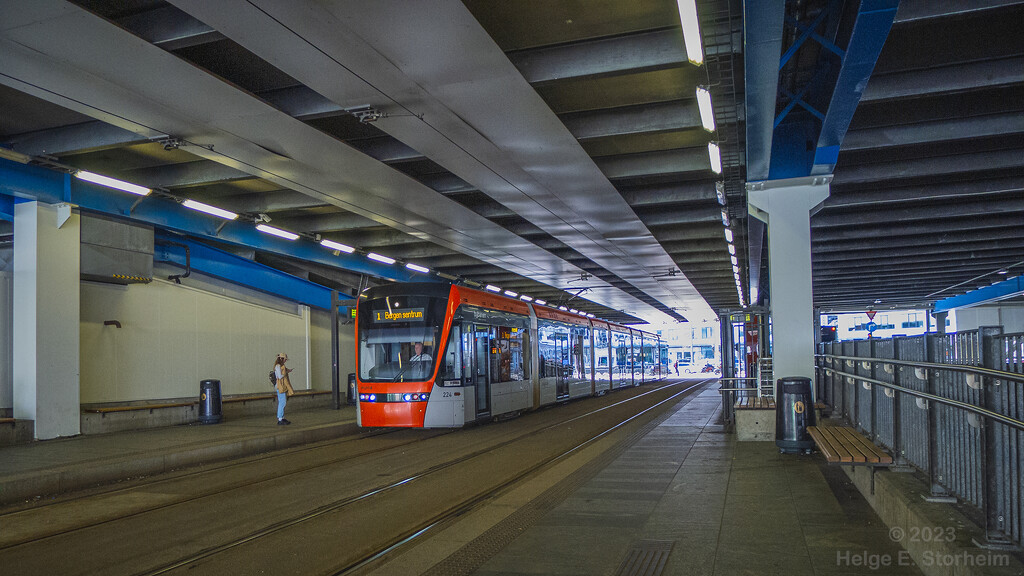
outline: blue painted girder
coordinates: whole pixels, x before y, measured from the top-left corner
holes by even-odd
[[[70,174],[0,159],[0,195],[52,203],[68,202],[88,211],[92,211],[152,225],[158,229],[176,231],[190,236],[234,244],[367,275],[399,281],[441,281],[436,276],[415,273],[397,265],[387,265],[371,261],[357,254],[341,254],[336,256],[329,250],[306,239],[291,241],[264,234],[256,230],[253,223],[246,221],[228,221],[183,207],[175,201],[154,196],[142,197],[97,185],[74,178]]]
[[[299,303],[329,311],[331,303],[331,289],[275,269],[183,237],[162,232],[157,232],[154,237],[154,261],[171,263],[184,268],[186,264],[186,249],[171,243],[183,244],[189,247],[188,262],[192,270],[230,282]]]
[[[899,5],[899,0],[862,0],[858,10],[852,32],[818,138],[811,174],[828,174],[833,172],[838,156],[840,147],[889,33]]]
[[[1001,282],[960,295],[937,301],[934,306],[935,313],[974,306],[1002,300],[1024,294],[1024,276],[1019,276]]]

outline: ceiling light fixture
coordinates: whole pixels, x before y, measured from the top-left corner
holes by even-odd
[[[731,256],[730,258],[733,265],[738,265],[738,261],[736,257],[737,256]]]
[[[0,147],[0,158],[6,159],[23,164],[28,164],[32,160],[31,156],[6,148]]]
[[[206,213],[228,220],[234,220],[238,218],[238,214],[203,203],[189,199],[183,201],[182,205],[188,208]]]
[[[520,299],[527,302],[530,302],[534,300],[533,298],[525,294],[520,296]]]
[[[504,293],[507,296],[514,298],[518,296],[518,293],[515,292],[510,290],[505,290]]]
[[[407,269],[426,274],[430,272],[428,268],[412,263],[406,263],[405,266]]]
[[[736,250],[734,245],[732,243],[728,243],[730,244],[727,244],[729,253],[732,255],[736,255]]]
[[[712,104],[711,95],[708,89],[699,85],[696,89],[696,95],[702,124],[704,129],[709,132],[715,132],[715,123]]]
[[[353,247],[326,239],[324,239],[319,242],[323,246],[330,249],[351,254],[356,250]]]
[[[721,212],[721,218],[723,225],[727,227],[730,226],[730,221],[729,217],[728,212],[726,209],[722,209]]]
[[[547,304],[546,300],[538,299],[537,298],[534,302],[535,304],[540,305],[547,305]]]
[[[726,206],[727,202],[727,198],[725,190],[725,184],[722,180],[715,183],[717,202],[722,206]]]
[[[731,229],[727,228],[725,228],[724,232],[727,242],[732,243],[733,241],[733,233]]]
[[[150,194],[152,190],[148,188],[108,177],[83,170],[75,171],[75,176],[79,178],[93,183],[143,196]]]
[[[567,307],[563,306],[559,306],[558,309],[562,311],[569,311],[569,309]]]
[[[708,147],[708,152],[712,170],[717,174],[722,174],[722,167],[720,150],[718,144],[714,142],[709,142]]]
[[[488,284],[485,287],[486,290],[497,293],[499,293],[503,290],[500,287]]]
[[[276,228],[264,224],[260,224],[256,226],[259,231],[276,236],[289,240],[295,240],[299,238],[299,235],[294,233]]]
[[[684,35],[684,42],[688,60],[692,63],[699,66],[703,63],[703,55],[700,30],[695,0],[677,0],[678,8],[680,16],[681,25]]]
[[[375,253],[371,252],[367,254],[367,258],[375,261],[390,265],[395,263],[396,261],[395,259],[382,255]]]

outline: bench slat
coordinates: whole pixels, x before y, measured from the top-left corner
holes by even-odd
[[[825,435],[820,432],[818,427],[812,426],[807,428],[808,432],[814,440],[819,449],[826,458],[829,463],[837,463],[841,461],[838,451],[834,448]]]
[[[15,418],[0,418],[0,424],[13,423],[16,421]]]
[[[155,409],[177,407],[192,406],[198,404],[195,402],[181,402],[179,403],[151,404],[143,405],[118,406],[110,407],[93,408],[85,409],[84,412],[95,413],[107,413]]]
[[[829,436],[832,443],[840,452],[842,461],[845,462],[859,463],[866,462],[866,457],[858,450],[847,442],[842,435],[837,432],[835,427],[826,427],[822,429],[823,433]]]
[[[870,462],[885,464],[892,463],[892,457],[887,454],[868,439],[851,428],[843,428],[842,431],[849,439],[851,443],[857,446],[868,457]]]

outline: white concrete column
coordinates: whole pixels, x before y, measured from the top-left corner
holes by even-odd
[[[80,236],[79,215],[71,213],[69,205],[50,205],[37,202],[26,202],[15,205],[14,239],[13,320],[14,336],[13,359],[13,398],[15,419],[35,420],[35,437],[41,440],[80,433],[79,360],[80,352]]]
[[[750,214],[768,224],[768,237],[770,290],[770,314],[772,321],[773,371],[776,378],[795,376],[814,378],[814,328],[811,265],[810,212],[828,197],[831,175],[796,179],[748,183],[748,203]]]

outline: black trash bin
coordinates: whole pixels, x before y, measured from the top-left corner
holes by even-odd
[[[354,405],[356,402],[356,377],[355,373],[349,373],[348,376],[347,395],[346,400],[347,404]]]
[[[200,388],[199,417],[199,422],[203,424],[212,424],[219,423],[222,419],[222,401],[220,384],[220,380],[210,379],[200,381]]]
[[[807,432],[807,427],[815,425],[815,417],[813,401],[811,393],[811,379],[804,377],[787,377],[777,380],[776,399],[776,444],[782,453],[810,452],[814,445],[813,440]]]

